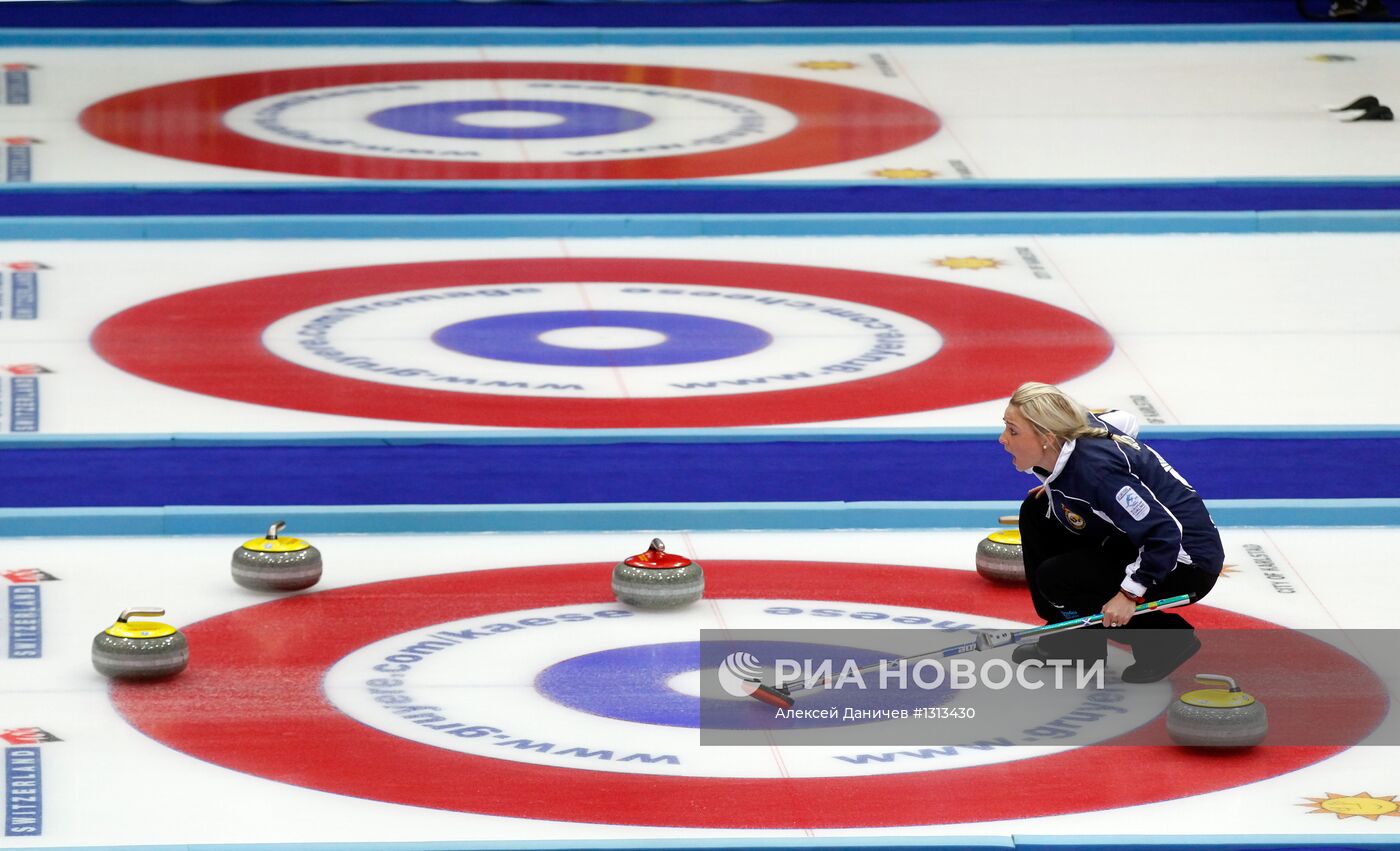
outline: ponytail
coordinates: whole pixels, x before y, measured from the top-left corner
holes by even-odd
[[[1134,444],[1133,439],[1111,433],[1108,429],[1090,424],[1088,409],[1055,386],[1037,382],[1028,382],[1017,388],[1010,400],[1010,404],[1018,408],[1035,429],[1043,435],[1055,438],[1062,443],[1083,438],[1106,438],[1130,445]]]

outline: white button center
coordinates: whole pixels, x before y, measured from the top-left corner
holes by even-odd
[[[465,113],[454,118],[457,122],[467,126],[495,128],[527,128],[544,127],[561,124],[566,120],[564,116],[552,113],[521,110],[496,110]]]
[[[610,326],[581,326],[551,330],[538,335],[539,341],[548,345],[568,348],[602,350],[613,349],[632,349],[656,345],[664,342],[669,338],[660,332],[637,328]]]
[[[665,686],[671,690],[687,696],[701,697],[702,678],[700,669],[677,674],[666,681]]]

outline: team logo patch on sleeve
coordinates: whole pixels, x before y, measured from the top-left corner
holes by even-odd
[[[1134,520],[1141,520],[1150,512],[1150,506],[1129,486],[1125,486],[1117,492],[1115,499]]]

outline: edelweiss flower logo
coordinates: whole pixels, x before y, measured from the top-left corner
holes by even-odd
[[[728,655],[718,667],[717,673],[720,685],[725,692],[735,697],[746,697],[752,695],[756,688],[760,684],[761,666],[758,659],[750,653],[740,651]]]

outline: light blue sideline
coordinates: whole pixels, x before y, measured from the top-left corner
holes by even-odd
[[[601,840],[536,840],[401,842],[297,843],[144,845],[140,846],[88,846],[44,849],[48,851],[809,851],[857,851],[864,848],[873,851],[894,851],[932,849],[940,851],[959,851],[965,849],[1014,849],[1012,837],[987,836],[983,837],[916,837],[816,838],[691,839]]]
[[[912,851],[1002,848],[1029,851],[1063,851],[1067,849],[1110,849],[1117,851],[1270,851],[1281,848],[1350,849],[1372,851],[1400,847],[1400,837],[1362,836],[1263,834],[1253,835],[1069,835],[1050,836],[898,837],[782,838],[583,840],[345,843],[195,844],[116,846],[47,847],[47,851],[809,851]]]
[[[359,534],[576,533],[676,530],[695,531],[796,531],[995,528],[999,517],[1019,511],[1018,501],[951,501],[943,502],[806,502],[527,504],[514,505],[182,506],[115,508],[0,508],[0,537],[40,537],[225,535],[245,537],[265,527],[270,520],[283,519],[300,533]],[[1400,498],[1398,499],[1207,500],[1208,508],[1219,527],[1298,527],[1307,528],[1400,526]]]
[[[899,837],[671,839],[615,840],[542,840],[438,842],[213,844],[125,845],[46,847],[47,851],[809,851],[912,851],[1002,848],[1029,851],[1063,851],[1067,849],[1111,849],[1118,851],[1274,851],[1280,848],[1353,849],[1357,851],[1377,851],[1400,847],[1400,837],[1266,834],[1248,835],[1068,835],[1049,836]]]
[[[771,237],[852,236],[1294,233],[1305,232],[1363,233],[1400,231],[1400,210],[1303,211],[1024,213],[696,214],[478,215],[380,215],[76,217],[0,217],[0,230],[7,240],[55,240],[384,239],[458,239],[767,236]]]
[[[974,44],[1085,45],[1136,43],[1305,42],[1366,42],[1400,40],[1400,29],[1380,23],[1301,23],[1291,24],[1229,24],[936,27],[650,28],[542,28],[518,27],[456,28],[309,28],[277,30],[255,29],[0,29],[0,47],[136,47],[191,46],[240,48],[254,46],[302,47],[307,46],[483,46],[666,45],[689,46],[724,45],[957,45]]]
[[[102,434],[0,434],[0,449],[55,449],[226,446],[358,446],[467,444],[490,445],[603,445],[623,443],[729,443],[911,441],[931,442],[994,441],[1000,433],[1000,427],[949,426],[910,428],[696,428],[658,429],[534,429],[329,432],[282,432]],[[1147,424],[1140,427],[1143,439],[1199,440],[1214,439],[1284,440],[1295,439],[1391,439],[1400,437],[1400,425],[1268,425],[1264,426]]]
[[[872,851],[922,851],[926,849],[953,851],[980,849],[1013,849],[1015,845],[1011,836],[978,836],[974,837],[931,837],[767,838],[602,840],[535,840],[403,842],[389,842],[230,844],[198,844],[123,846],[88,846],[44,849],[48,851],[809,851],[858,851],[863,848]]]

